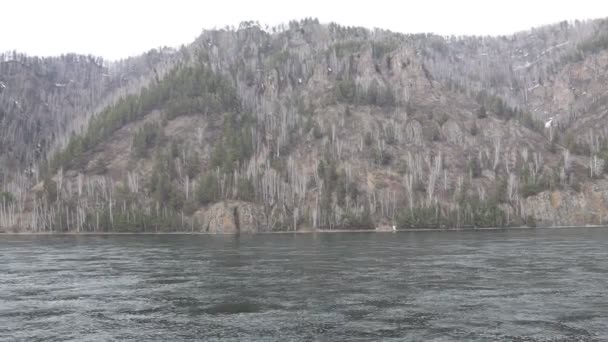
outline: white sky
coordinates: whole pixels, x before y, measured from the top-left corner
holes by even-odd
[[[345,25],[356,25],[371,28],[378,27],[406,33],[430,32],[446,35],[460,35],[467,34],[486,35],[509,34],[536,26],[568,20],[608,17],[608,0],[602,0],[414,0],[374,0],[352,1],[312,0],[289,1],[285,0],[171,0],[167,1],[139,0],[2,0],[1,8],[2,16],[0,31],[0,51],[16,50],[32,55],[57,55],[69,52],[99,55],[107,59],[116,59],[138,54],[160,46],[176,46],[189,43],[205,29],[235,25],[244,20],[256,20],[263,24],[273,25],[307,17],[315,17],[324,23],[333,21]]]

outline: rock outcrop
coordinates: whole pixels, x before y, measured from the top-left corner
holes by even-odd
[[[540,226],[555,226],[578,225],[604,225],[608,220],[608,182],[599,180],[596,184],[585,186],[583,190],[579,193],[571,191],[546,191],[534,196],[526,197],[525,206],[528,215],[534,217]]]
[[[207,209],[202,209],[195,214],[202,224],[200,228],[202,232],[222,234],[255,233],[265,231],[267,226],[263,208],[260,206],[249,202],[237,201],[222,201],[211,206]]]

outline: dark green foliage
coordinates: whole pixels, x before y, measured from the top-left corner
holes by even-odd
[[[376,105],[377,105],[384,108],[391,108],[395,106],[396,104],[396,99],[392,90],[389,86],[390,85],[387,85],[383,88],[379,88],[376,100]]]
[[[286,158],[276,158],[276,157],[271,159],[271,161],[270,166],[279,174],[284,178],[288,177],[287,176],[287,163]]]
[[[349,180],[343,170],[338,170],[334,161],[326,156],[327,159],[319,161],[317,169],[319,176],[322,180],[322,186],[319,206],[321,217],[321,226],[337,227],[347,229],[372,229],[374,225],[371,211],[365,202],[365,206],[363,211],[359,213],[353,212],[351,208],[354,203],[358,203],[361,200],[360,191],[356,182]],[[335,206],[346,209],[341,218],[336,220],[333,216]]]
[[[477,117],[480,119],[486,118],[487,116],[487,114],[486,109],[484,105],[481,105],[479,109],[477,111]]]
[[[97,159],[93,168],[93,172],[97,175],[103,175],[107,173],[107,168],[106,163],[102,160],[104,159],[98,158],[100,159]]]
[[[543,123],[538,121],[534,120],[531,114],[526,112],[520,111],[518,113],[518,121],[525,127],[536,132],[542,132],[544,128]]]
[[[398,215],[397,220],[397,226],[401,229],[424,228],[440,228],[440,219],[439,207],[431,207],[429,208],[415,208],[412,210],[405,210],[402,214]]]
[[[345,41],[343,42],[338,42],[334,45],[334,49],[338,58],[343,58],[343,57],[351,54],[359,50],[363,44],[363,41]]]
[[[174,140],[172,140],[170,146],[169,145],[170,157],[173,159],[175,159],[179,157],[180,148],[178,142]]]
[[[433,79],[432,75],[429,71],[424,63],[421,66],[422,69],[426,79],[430,81],[434,80]]]
[[[211,163],[213,168],[219,168],[225,173],[231,173],[241,164],[250,158],[253,153],[253,146],[251,129],[254,124],[253,118],[248,115],[231,114],[224,123],[222,138],[217,141],[211,157]]]
[[[343,174],[338,172],[335,163],[332,159],[328,158],[324,160],[320,160],[317,166],[317,171],[320,177],[323,181],[321,190],[320,204],[322,225],[331,222],[331,218],[333,213],[334,193],[338,192],[339,181]],[[341,186],[345,186],[343,182]]]
[[[607,174],[608,174],[608,147],[604,147],[599,153],[598,156],[603,162],[603,166],[602,173]]]
[[[272,55],[270,58],[269,64],[274,68],[286,63],[289,60],[290,54],[288,50],[278,52]]]
[[[161,145],[165,139],[163,130],[161,126],[156,122],[151,123],[145,123],[143,127],[138,130],[133,136],[132,149],[132,153],[137,157],[141,158],[146,157],[149,149],[156,146]]]
[[[386,166],[390,164],[393,158],[391,153],[387,151],[382,151],[382,153],[380,155],[379,165]]]
[[[422,207],[405,210],[397,216],[397,224],[400,229],[417,228],[448,228],[471,227],[500,227],[506,225],[506,215],[495,203],[486,201],[482,202],[474,198],[470,198],[461,201],[463,205],[457,210],[449,210],[443,207],[439,204],[431,207]]]
[[[557,139],[558,141],[557,135],[556,133],[553,137],[553,138],[549,147],[549,152],[554,153],[554,154],[558,152]]]
[[[508,183],[506,178],[497,178],[495,182],[495,187],[493,197],[493,201],[496,203],[506,203],[507,201],[507,189]]]
[[[373,141],[372,134],[370,132],[366,132],[364,138],[364,142],[365,146],[370,147],[372,145]]]
[[[323,136],[324,135],[322,130],[318,123],[314,122],[313,127],[313,137],[318,140],[319,138],[320,140]]]
[[[505,226],[506,222],[506,217],[505,213],[501,210],[495,202],[489,201],[474,201],[471,206],[473,214],[472,217],[472,222],[473,227],[500,227]]]
[[[237,197],[239,200],[252,202],[255,201],[255,189],[253,183],[250,179],[242,178],[238,180],[237,189]]]
[[[479,129],[476,122],[474,121],[471,126],[470,130],[470,134],[473,136],[475,136],[479,133]]]
[[[43,191],[46,198],[48,202],[53,203],[57,200],[58,196],[58,194],[57,183],[49,177],[48,177],[44,179],[43,184]]]
[[[494,200],[486,200],[482,201],[476,197],[470,197],[462,196],[459,200],[459,205],[458,209],[448,209],[439,204],[429,207],[420,207],[409,210],[404,210],[397,218],[397,224],[400,229],[415,228],[441,228],[464,227],[501,227],[507,225],[506,215]]]
[[[0,204],[8,204],[12,203],[15,199],[13,194],[10,192],[1,192],[0,195]]]
[[[577,50],[572,50],[568,53],[565,54],[561,56],[560,62],[563,64],[572,63],[576,63],[581,61],[584,60],[584,54],[582,50],[576,49]]]
[[[374,146],[369,149],[369,159],[373,161],[374,164],[384,166],[389,166],[393,159],[393,155],[387,150],[381,150],[378,148]]]
[[[349,79],[350,80],[338,81],[334,88],[334,92],[336,99],[340,102],[350,103],[354,103],[356,98],[356,86],[354,81]]]
[[[396,99],[392,89],[389,84],[380,85],[377,81],[372,82],[368,90],[359,88],[352,79],[337,81],[334,90],[334,94],[337,101],[348,104],[377,106],[385,108],[393,108],[396,104]]]
[[[53,158],[50,163],[51,172],[55,172],[61,168],[67,169],[71,168],[76,169],[83,169],[85,162],[84,158],[83,153],[87,148],[88,144],[88,139],[76,135],[72,135],[68,144],[65,149],[61,152],[57,153]]]
[[[420,179],[418,179],[414,182],[413,186],[413,190],[416,192],[421,193],[425,193],[426,191],[426,186],[424,182]]]
[[[371,84],[367,91],[367,94],[363,94],[362,97],[363,97],[361,102],[370,104],[371,105],[375,105],[377,104],[378,94],[378,84],[376,80],[373,80]]]
[[[336,193],[337,205],[343,208],[346,204],[347,197],[350,197],[351,203],[357,201],[359,196],[359,192],[358,187],[356,182],[349,181],[347,177],[342,170],[337,175]]]
[[[347,117],[351,117],[352,113],[351,112],[350,106],[346,106],[345,108],[344,115]]]
[[[310,101],[306,101],[302,98],[298,98],[296,101],[296,106],[297,110],[300,115],[310,117],[314,114],[314,110],[315,110],[313,105]]]
[[[394,128],[395,127],[389,126],[384,130],[384,136],[385,140],[388,145],[394,145],[397,143],[397,139]]]
[[[481,106],[477,113],[478,118],[483,118],[487,116],[486,110],[488,110],[495,114],[499,118],[504,120],[508,120],[517,116],[518,110],[511,107],[500,98],[500,97],[486,93],[485,91],[480,91],[477,96],[477,101]]]
[[[388,53],[394,50],[398,47],[399,42],[391,40],[389,41],[373,41],[372,44],[372,55],[374,59],[379,59],[386,55]]]
[[[167,93],[169,100],[166,107],[167,113],[169,119],[182,115],[199,113],[206,114],[213,114],[227,111],[236,112],[240,111],[240,102],[235,90],[226,79],[201,66],[185,68],[177,72],[169,74],[161,83],[170,89],[164,88]]]
[[[91,213],[86,215],[84,225],[84,231],[121,232],[128,232],[135,233],[184,230],[189,230],[194,220],[185,221],[180,212],[165,208],[158,210],[145,210],[140,208],[137,203],[127,199],[125,202],[126,211],[121,207],[115,208],[112,212],[113,219],[111,219],[109,210],[106,208],[95,214]],[[61,220],[65,216],[65,212],[62,207],[57,216],[59,221],[55,223],[55,230],[63,230],[66,228]]]
[[[531,228],[535,228],[537,225],[536,220],[533,215],[529,215],[526,217],[525,224],[526,226]]]
[[[241,109],[241,105],[235,90],[227,80],[209,70],[202,65],[188,67],[178,66],[168,73],[162,81],[154,84],[148,88],[143,88],[139,95],[130,95],[123,98],[114,105],[108,107],[91,121],[84,135],[73,136],[64,150],[53,157],[50,164],[52,172],[56,172],[60,167],[69,168],[82,167],[83,153],[94,147],[126,124],[140,119],[154,109],[165,110],[168,120],[181,115],[202,113],[207,115],[225,112],[239,113]],[[137,141],[137,150],[148,144],[144,141]]]
[[[581,182],[576,179],[572,179],[570,183],[570,185],[573,191],[580,193],[582,190],[582,186]]]
[[[333,190],[330,183],[324,183],[323,186],[320,199],[320,205],[321,225],[326,225],[332,221],[333,209],[333,205],[332,196]]]
[[[479,162],[478,158],[473,157],[469,161],[469,171],[470,173],[473,178],[477,178],[481,177],[482,173],[481,163]]]
[[[349,188],[349,195],[351,200],[355,202],[357,202],[359,198],[360,192],[356,183],[353,182],[351,186]]]
[[[372,146],[369,148],[368,155],[368,159],[372,161],[374,164],[379,165],[382,161],[382,153],[376,146]]]
[[[177,173],[175,169],[175,163],[169,152],[162,151],[157,152],[151,178],[149,184],[149,189],[153,199],[160,204],[170,204],[175,209],[181,208],[182,200],[178,197],[181,196],[181,192],[177,191],[177,187],[173,185],[172,181],[176,178]]]
[[[346,229],[375,229],[375,224],[373,219],[368,205],[366,205],[361,213],[357,215],[351,212],[347,212],[344,216],[344,222],[342,226]]]
[[[604,32],[600,32],[602,33],[593,37],[578,44],[577,47],[580,52],[586,53],[590,53],[592,54],[597,53],[608,48],[608,33]]]
[[[200,157],[198,152],[194,151],[193,150],[186,158],[185,162],[185,166],[184,166],[186,174],[192,179],[197,175],[198,175],[201,170],[201,162]]]
[[[339,175],[336,169],[336,166],[333,160],[329,159],[325,160],[321,160],[318,165],[317,170],[320,176],[324,181],[330,183],[333,188],[333,184],[339,179]]]
[[[565,138],[565,144],[568,150],[575,154],[582,155],[589,155],[591,154],[591,150],[589,145],[588,144],[577,141],[577,137],[576,136],[572,134],[568,134]]]
[[[449,116],[448,115],[444,113],[445,114],[440,114],[437,119],[437,123],[438,123],[440,127],[444,125],[444,123],[445,123],[449,120]]]
[[[362,89],[357,89],[356,104],[362,105],[366,105],[377,106],[385,108],[394,107],[396,102],[392,89],[388,85],[380,86],[377,81],[373,81],[370,86],[366,91]]]
[[[346,198],[349,185],[348,183],[347,185],[346,177],[342,175],[340,175],[337,186],[336,187],[336,197],[338,206],[342,207],[344,206],[346,202]]]
[[[192,198],[190,198],[184,202],[183,210],[184,214],[189,216],[195,213],[198,208],[198,204],[196,200]]]
[[[199,180],[198,185],[196,189],[196,198],[200,205],[206,205],[214,202],[220,199],[220,189],[217,177],[212,173],[208,173],[201,176]]]
[[[505,214],[493,201],[480,201],[477,199],[467,199],[467,205],[459,210],[448,210],[440,205],[430,207],[414,208],[411,210],[406,210],[398,215],[397,222],[398,227],[402,229],[415,228],[440,228],[463,227],[500,227],[507,224]]]
[[[429,37],[430,43],[430,48],[431,48],[436,52],[442,55],[445,55],[449,53],[449,47],[446,43],[446,40],[440,37],[431,37],[433,36]]]
[[[523,198],[525,198],[536,195],[546,190],[546,186],[542,183],[535,183],[529,182],[531,183],[525,183],[521,185],[520,189],[520,193]]]
[[[536,195],[544,191],[549,190],[553,187],[556,182],[551,179],[553,175],[546,175],[542,177],[537,177],[535,178],[531,176],[531,172],[526,166],[522,171],[520,179],[520,192],[521,196],[525,198]]]

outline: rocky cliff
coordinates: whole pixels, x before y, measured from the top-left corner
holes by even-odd
[[[224,201],[215,204],[194,214],[195,218],[198,218],[202,224],[197,227],[201,232],[210,233],[230,234],[245,233],[257,233],[267,231],[268,225],[267,219],[261,207],[252,203],[239,201]]]

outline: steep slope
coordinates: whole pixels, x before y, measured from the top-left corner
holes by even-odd
[[[268,33],[252,23],[243,23],[238,30],[207,31],[179,54],[179,59],[139,92],[124,97],[89,120],[87,128],[49,161],[45,179],[30,190],[8,195],[0,215],[0,228],[43,231],[178,230],[226,232],[328,228],[366,228],[396,224],[401,228],[524,225],[601,223],[608,193],[604,185],[605,111],[600,93],[604,76],[605,48],[589,48],[589,41],[604,29],[603,21],[557,25],[506,38],[445,38],[429,35],[402,35],[384,31],[319,24],[316,20],[304,20]],[[555,124],[544,128],[549,115],[556,116]]]
[[[29,57],[15,52],[0,55],[0,156],[2,163],[4,176],[18,171],[30,176],[37,176],[39,162],[65,144],[73,132],[80,132],[93,115],[125,94],[138,91],[152,79],[170,67],[176,54],[173,50],[153,51],[146,54],[119,62],[109,63],[98,57],[76,55],[72,54],[47,58]]]

